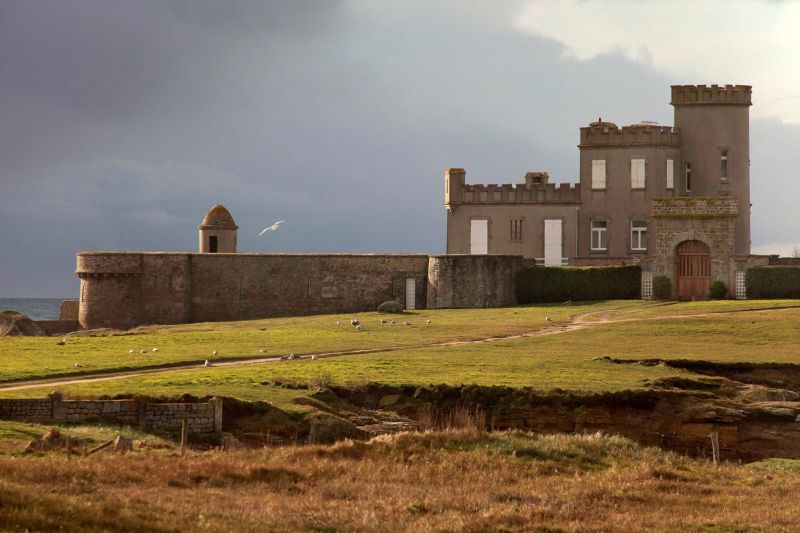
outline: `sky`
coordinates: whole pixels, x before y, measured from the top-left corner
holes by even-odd
[[[75,253],[84,250],[197,250],[197,225],[212,204],[224,203],[239,225],[239,250],[256,252],[291,251],[444,252],[443,172],[448,167],[465,167],[468,183],[519,183],[527,171],[549,171],[552,181],[577,181],[579,128],[600,116],[621,125],[648,120],[671,125],[670,84],[752,84],[751,149],[752,240],[754,252],[789,254],[800,242],[800,171],[794,157],[800,142],[800,4],[789,2],[507,0],[503,2],[452,0],[261,0],[0,0],[0,297],[76,297]],[[286,218],[279,230],[258,238],[261,228]]]

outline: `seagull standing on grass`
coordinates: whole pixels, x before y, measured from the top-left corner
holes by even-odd
[[[279,225],[285,222],[285,220],[281,220],[277,221],[272,225],[265,228],[259,233],[259,236],[261,236],[265,233],[269,231],[274,231],[278,229]]]

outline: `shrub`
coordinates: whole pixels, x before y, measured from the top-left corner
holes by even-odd
[[[713,300],[718,300],[727,298],[727,288],[725,284],[721,281],[715,281],[710,285],[709,292],[709,298]]]
[[[657,276],[653,278],[653,286],[652,290],[654,299],[661,300],[667,300],[671,298],[672,294],[671,282],[669,278],[663,275],[661,276]]]
[[[543,302],[561,302],[569,300],[584,301],[590,300],[635,299],[639,297],[641,284],[641,268],[636,266],[592,267],[549,267],[535,266],[522,269],[517,275],[515,288],[517,300],[520,304]]]
[[[747,269],[745,276],[746,288],[748,298],[765,298],[769,299],[792,298],[800,298],[800,267],[784,266],[774,266],[770,267],[754,267]]]

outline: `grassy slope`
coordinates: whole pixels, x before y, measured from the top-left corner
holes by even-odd
[[[0,523],[10,530],[80,530],[137,531],[181,530],[398,531],[486,531],[543,528],[573,531],[732,530],[792,529],[800,520],[800,478],[785,464],[715,466],[650,448],[642,448],[622,438],[596,435],[574,436],[532,436],[520,433],[482,435],[448,432],[386,436],[365,443],[343,442],[329,447],[308,446],[244,452],[192,454],[179,460],[173,451],[134,453],[123,458],[106,454],[66,462],[49,455],[27,459],[0,456]]]

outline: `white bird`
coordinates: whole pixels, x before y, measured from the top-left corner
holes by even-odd
[[[153,347],[152,350],[152,352],[157,352],[159,351],[157,347]]]
[[[205,360],[204,362],[204,366],[209,368],[210,364],[209,360]]]
[[[404,321],[404,326],[411,326],[411,323],[407,321]]]
[[[548,316],[546,316],[545,319],[545,321],[552,321],[552,319]]]
[[[312,354],[311,356],[311,360],[317,360],[317,356]]]
[[[131,354],[135,352],[135,351],[134,349],[130,349],[129,352],[130,354],[131,352]]]
[[[66,338],[63,338],[62,340],[57,343],[57,345],[62,346],[66,344]]]
[[[430,325],[431,324],[431,320],[429,318],[426,322],[427,325]]]
[[[258,351],[260,351],[260,353],[266,353],[267,350],[264,348],[262,348]]]
[[[354,316],[351,320],[351,325],[355,327],[359,326],[360,325],[360,321],[356,318]]]
[[[340,321],[338,319],[336,322],[337,327],[338,326],[340,325]]]
[[[358,323],[355,327],[357,331],[361,331],[362,329],[361,325],[359,324]]]
[[[392,325],[396,325],[396,320],[393,320],[389,323]]]
[[[144,349],[142,349],[141,348],[140,353],[142,353],[143,354],[148,352]]]
[[[79,368],[82,366],[78,363],[75,363],[74,366],[75,368]]]
[[[213,357],[214,356],[218,355],[218,353],[216,349],[215,348],[212,352]]]
[[[259,233],[259,236],[261,236],[268,231],[273,231],[277,230],[279,225],[285,222],[285,220],[280,220],[278,221],[277,221],[272,225],[265,228]]]

